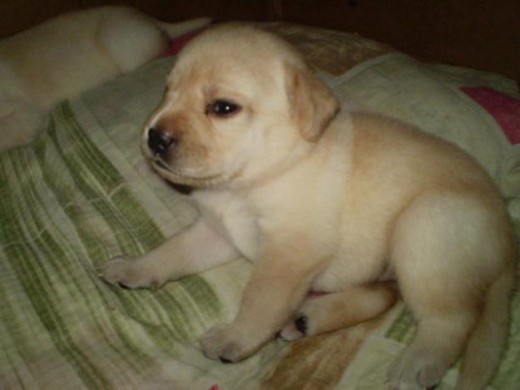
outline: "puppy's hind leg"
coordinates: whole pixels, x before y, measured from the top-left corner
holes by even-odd
[[[420,389],[432,387],[439,383],[447,370],[456,360],[462,352],[469,336],[480,316],[486,287],[496,278],[503,265],[503,259],[493,257],[499,255],[500,240],[494,232],[502,229],[488,208],[481,200],[454,194],[433,194],[420,197],[401,215],[394,231],[392,254],[392,260],[397,276],[401,293],[405,302],[412,311],[418,323],[417,335],[392,369],[390,380],[393,389]]]
[[[333,331],[355,325],[373,318],[383,313],[395,303],[397,296],[394,286],[389,283],[376,283],[371,285],[351,287],[345,290],[321,296],[308,298],[304,303],[293,320],[284,326],[280,333],[281,338],[289,341],[304,337]]]

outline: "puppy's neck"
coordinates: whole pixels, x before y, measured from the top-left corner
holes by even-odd
[[[301,144],[297,147],[282,160],[276,162],[269,166],[265,167],[262,171],[251,174],[247,172],[247,168],[237,173],[230,181],[228,185],[229,189],[241,191],[252,191],[258,188],[263,187],[274,181],[278,180],[284,176],[296,166],[306,159],[312,156],[313,152],[317,147],[318,143],[316,142],[311,143],[304,140],[305,144]]]

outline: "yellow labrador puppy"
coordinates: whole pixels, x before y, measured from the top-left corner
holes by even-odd
[[[101,274],[107,282],[135,289],[159,285],[221,264],[242,255],[255,264],[236,319],[230,324],[217,326],[200,339],[204,353],[211,358],[233,363],[251,355],[279,331],[284,338],[293,339],[346,327],[378,316],[393,304],[396,296],[386,280],[396,279],[401,295],[418,320],[418,334],[390,373],[390,386],[402,389],[420,389],[435,385],[461,353],[467,352],[458,387],[473,390],[483,388],[496,366],[508,335],[510,293],[514,284],[516,244],[501,197],[488,176],[473,159],[454,146],[396,120],[364,112],[338,112],[338,103],[329,89],[311,73],[295,50],[271,34],[245,26],[225,25],[202,34],[184,49],[168,78],[164,99],[147,122],[142,138],[142,150],[160,176],[172,182],[195,187],[192,197],[200,207],[200,217],[192,226],[140,259],[117,258],[107,263]],[[310,289],[330,292],[322,297],[306,300]]]
[[[72,97],[118,75],[132,70],[164,53],[168,44],[168,39],[208,24],[210,20],[206,18],[171,24],[159,22],[132,8],[121,6],[106,6],[63,14],[25,31],[0,41],[0,150],[16,145],[28,142],[36,133],[45,112],[60,100]]]

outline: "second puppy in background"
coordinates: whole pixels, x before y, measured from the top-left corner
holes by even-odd
[[[38,129],[45,113],[60,100],[75,96],[118,75],[128,72],[165,53],[170,39],[204,26],[210,23],[210,19],[204,18],[173,24],[160,22],[132,8],[121,6],[106,6],[63,14],[25,31],[0,41],[0,127],[0,150],[30,141]]]

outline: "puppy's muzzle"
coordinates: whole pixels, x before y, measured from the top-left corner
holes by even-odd
[[[147,145],[154,155],[157,155],[163,157],[172,149],[178,144],[178,140],[173,136],[167,132],[163,131],[159,128],[151,128],[148,132],[148,136]]]

